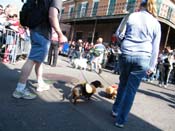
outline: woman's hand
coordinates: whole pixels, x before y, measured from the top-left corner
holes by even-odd
[[[149,69],[146,71],[146,74],[149,76],[152,72],[153,74],[153,71]]]

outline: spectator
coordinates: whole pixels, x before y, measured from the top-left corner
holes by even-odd
[[[0,5],[0,30],[6,21],[6,16],[4,12],[3,7],[4,6]]]
[[[71,62],[72,60],[72,59],[79,58],[80,58],[81,53],[80,55],[81,51],[81,47],[83,42],[80,38],[75,44],[75,47],[72,53],[72,55]]]
[[[103,59],[105,52],[106,49],[104,45],[103,44],[103,37],[102,39],[101,37],[97,39],[97,43],[94,45],[93,50],[94,48],[93,55],[94,53],[91,63],[91,70],[93,70],[98,73],[100,74],[102,71],[102,65]],[[97,53],[98,54],[95,53],[96,51]]]
[[[17,7],[15,5],[9,4],[5,7],[4,12],[6,16],[7,16],[11,14],[18,14]]]
[[[73,41],[71,42],[70,40],[69,44],[69,48],[68,57],[70,60],[71,63],[72,61],[72,57],[75,47],[75,41]]]
[[[115,55],[116,56],[115,59],[116,57],[114,64],[114,72],[112,73],[116,74],[117,73],[118,75],[120,71],[119,66],[119,57],[121,54],[120,47],[118,46],[116,46]]]
[[[173,58],[174,60],[173,55],[173,49],[172,51],[170,46],[167,46],[164,50],[164,51],[160,56],[160,60],[161,60],[159,64],[160,76],[159,81],[159,85],[160,87],[164,86],[162,87],[166,88],[169,80],[170,74],[173,68]]]
[[[26,83],[29,76],[32,70],[33,66],[35,66],[35,70],[37,78],[38,86],[36,90],[40,92],[42,91],[49,90],[50,88],[44,81],[42,75],[43,75],[42,64],[45,59],[46,55],[47,56],[50,44],[51,28],[52,26],[54,30],[55,30],[59,37],[58,36],[58,41],[61,43],[67,41],[67,39],[63,34],[60,27],[58,17],[61,11],[62,3],[62,1],[54,0],[51,1],[51,4],[50,1],[51,0],[45,0],[44,2],[47,2],[44,4],[49,6],[45,9],[50,11],[48,11],[48,20],[42,21],[44,22],[40,24],[36,27],[30,30],[31,39],[32,45],[30,53],[28,59],[24,65],[22,69],[21,75],[17,84],[17,86],[14,92],[13,93],[13,97],[17,98],[32,99],[36,98],[36,95],[32,93],[28,90],[26,88]],[[43,1],[39,1],[39,2],[43,2]]]
[[[0,50],[1,48],[5,42],[4,35],[3,37],[5,30],[6,15],[4,13],[3,7],[4,6],[0,5]]]
[[[124,127],[125,122],[127,121],[128,115],[131,109],[135,96],[140,84],[143,77],[147,74],[151,74],[154,70],[155,68],[158,55],[161,35],[161,31],[160,24],[156,18],[156,5],[154,0],[143,0],[141,3],[140,7],[140,11],[138,12],[131,13],[126,21],[126,23],[121,23],[121,24],[125,24],[126,29],[124,33],[124,39],[122,40],[121,47],[121,51],[122,53],[119,58],[120,74],[120,81],[117,96],[112,108],[112,116],[116,116],[116,120],[115,125],[116,126],[120,128]],[[117,35],[120,35],[119,32],[120,29],[117,30]],[[122,27],[122,25],[121,26],[118,27]]]
[[[4,6],[0,5],[0,15],[4,14],[3,13],[3,7]]]
[[[17,14],[8,14],[7,19],[8,25],[7,26],[8,28],[13,30],[17,32],[19,32],[20,23],[18,18]]]
[[[111,39],[111,43],[109,44],[113,44],[111,45],[116,46],[117,41],[117,37],[116,37],[115,33],[113,33]]]

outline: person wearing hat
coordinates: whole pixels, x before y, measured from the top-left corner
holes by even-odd
[[[122,128],[126,122],[130,111],[134,101],[135,96],[140,84],[143,77],[152,73],[153,72],[157,62],[158,55],[161,35],[161,29],[160,24],[156,18],[157,16],[155,1],[153,0],[143,0],[140,5],[140,10],[137,12],[131,13],[128,18],[126,22],[126,29],[124,34],[124,38],[121,43],[121,53],[122,53],[119,58],[120,73],[120,77],[119,79],[120,81],[117,96],[112,108],[112,115],[116,117],[115,126]]]

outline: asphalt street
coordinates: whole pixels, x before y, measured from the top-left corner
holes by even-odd
[[[86,70],[74,69],[69,63],[69,61],[66,57],[58,56],[58,63],[56,67],[52,67],[46,64],[44,66],[44,79],[46,83],[50,84],[51,88],[49,91],[45,91],[40,93],[36,92],[36,77],[33,69],[29,78],[27,86],[31,90],[37,94],[37,98],[33,100],[16,99],[12,97],[12,93],[16,87],[17,82],[21,71],[21,68],[25,61],[20,61],[15,64],[6,64],[0,63],[0,131],[115,131],[119,130],[126,131],[175,131],[175,85],[169,85],[169,87],[165,89],[157,86],[157,82],[151,83],[146,83],[142,82],[137,94],[127,122],[124,128],[121,129],[114,126],[115,119],[111,115],[111,108],[114,101],[106,97],[105,90],[106,87],[113,84],[118,84],[119,80],[119,76],[115,74],[112,74],[112,71],[104,69],[101,75]],[[69,95],[74,85],[84,82],[91,82],[94,80],[100,80],[104,84],[104,88],[98,88],[96,93],[89,102],[83,99],[79,100],[77,105],[72,104],[69,100]]]

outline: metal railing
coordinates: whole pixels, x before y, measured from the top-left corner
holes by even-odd
[[[7,63],[5,62],[15,63],[18,55],[23,55],[23,54],[27,55],[29,53],[30,49],[30,43],[28,43],[22,39],[20,37],[19,33],[11,29],[3,29],[3,31],[0,31],[1,32],[0,39],[0,57],[2,58],[2,62]]]
[[[126,3],[119,3],[115,5],[114,4],[113,8],[109,8],[108,10],[108,6],[99,6],[98,9],[90,8],[89,8],[86,10],[80,11],[82,10],[75,10],[71,13],[67,12],[64,12],[61,16],[61,20],[72,19],[78,18],[91,17],[106,16],[114,15],[123,14],[127,13],[127,10]]]

